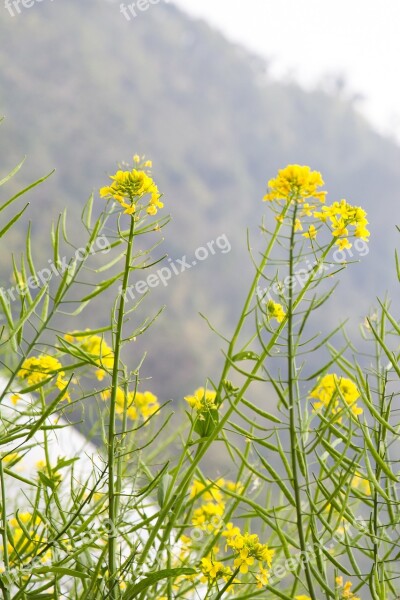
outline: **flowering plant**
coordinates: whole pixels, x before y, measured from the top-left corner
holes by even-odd
[[[400,373],[397,340],[400,328],[386,301],[362,325],[363,341],[374,349],[373,368],[345,337],[344,347],[337,348],[341,326],[317,336],[310,320],[331,298],[330,279],[346,267],[360,243],[367,245],[369,234],[366,211],[343,200],[327,204],[322,175],[306,166],[289,165],[270,180],[265,198],[268,214],[261,230],[266,241],[258,259],[253,256],[254,276],[234,331],[224,339],[224,363],[218,378],[205,379],[193,393],[185,389],[175,403],[181,418],[179,427],[171,426],[168,398],[160,399],[142,385],[140,367],[124,349],[139,335],[144,335],[150,322],[128,329],[137,307],[128,308],[126,291],[136,270],[152,266],[150,251],[140,246],[139,236],[156,236],[169,218],[156,216],[164,207],[158,188],[150,172],[152,162],[135,154],[132,169],[118,169],[109,186],[101,188],[97,205],[104,204],[94,220],[92,196],[82,214],[87,237],[85,255],[61,270],[60,246],[71,244],[63,220],[53,229],[52,244],[59,277],[44,284],[34,295],[27,291],[16,308],[3,294],[0,298],[5,324],[2,332],[3,368],[0,477],[1,489],[1,563],[0,590],[4,599],[42,598],[171,600],[280,598],[287,600],[394,598],[399,592],[398,469],[391,447],[398,439],[399,425],[395,407]],[[93,424],[97,446],[71,457],[55,455],[53,441],[78,413]],[[114,289],[110,320],[100,328],[78,329],[69,323]],[[36,276],[28,232],[27,252],[15,274],[28,291],[27,278]],[[105,265],[99,252],[90,253],[96,238],[104,232],[111,238],[110,249],[114,254]],[[43,456],[28,473],[19,469],[36,445]],[[99,279],[84,282],[93,288],[82,297],[72,293],[91,272]],[[16,503],[10,491],[15,480],[23,492]],[[13,206],[14,198],[2,205],[1,210]],[[88,418],[89,407],[96,411],[95,418]],[[215,459],[224,452],[224,463]]]

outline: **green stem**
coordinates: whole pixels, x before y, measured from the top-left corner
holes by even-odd
[[[116,555],[117,553],[115,529],[117,525],[118,511],[117,490],[119,486],[119,482],[115,480],[116,473],[118,478],[118,472],[116,469],[116,433],[115,426],[116,404],[119,375],[119,365],[126,299],[125,298],[126,292],[128,287],[132,256],[135,222],[132,217],[127,245],[123,281],[119,300],[117,324],[115,333],[114,354],[114,360],[112,376],[108,438],[108,503],[109,501],[108,513],[109,521],[112,526],[108,539],[108,576],[109,596],[110,600],[116,600],[117,596],[116,589],[116,575],[117,570]]]
[[[294,309],[293,286],[288,286],[288,321],[288,392],[289,414],[291,464],[293,476],[292,484],[295,496],[296,505],[297,525],[300,546],[303,557],[303,563],[310,595],[312,600],[316,600],[311,571],[307,558],[303,519],[303,514],[301,504],[301,494],[299,482],[299,470],[297,458],[297,452],[301,451],[297,433],[297,425],[296,418],[300,411],[298,395],[294,391],[295,383],[297,376],[295,362],[295,357],[293,353],[293,313]],[[293,281],[294,271],[295,249],[295,229],[297,210],[297,204],[295,200],[292,222],[289,253],[289,281]]]
[[[3,460],[0,460],[0,469],[1,491],[1,511],[2,523],[3,557],[5,573],[8,574],[9,572],[9,559],[8,550],[7,527],[6,495],[4,475],[3,466]],[[10,600],[11,596],[7,585],[2,583],[1,588],[3,592],[3,596],[4,600]]]

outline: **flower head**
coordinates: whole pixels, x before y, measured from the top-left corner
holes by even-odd
[[[209,557],[205,557],[201,559],[201,570],[203,574],[205,581],[209,581],[212,585],[216,583],[218,579],[224,578],[228,578],[232,575],[232,571],[229,567],[225,567],[222,562],[216,561]]]
[[[195,391],[193,395],[186,396],[184,399],[189,405],[193,409],[200,413],[205,413],[211,410],[217,410],[216,399],[216,392],[212,390],[207,390],[201,386]]]
[[[325,184],[319,171],[311,171],[310,167],[293,164],[279,170],[277,177],[268,182],[269,191],[264,197],[264,201],[277,201],[281,200],[302,202],[307,198],[315,198],[324,203],[326,192],[317,190]]]
[[[131,391],[126,394],[122,388],[118,387],[116,395],[116,414],[122,414],[126,406],[127,417],[134,421],[141,416],[145,421],[160,409],[157,397],[149,391],[141,392],[135,391]],[[106,401],[111,398],[111,390],[107,389],[101,393],[102,399]]]
[[[152,165],[151,161],[144,161],[136,154],[133,159],[135,166],[132,170],[119,170],[113,175],[109,177],[112,181],[111,185],[100,188],[100,196],[103,198],[112,198],[121,204],[126,214],[133,215],[139,209],[145,207],[148,214],[154,215],[165,205],[160,201],[161,195],[156,184],[150,175],[143,169],[149,169]],[[143,199],[147,196],[151,196],[146,205],[142,204]]]
[[[18,377],[26,381],[29,386],[34,386],[50,380],[54,377],[56,378],[55,383],[56,387],[60,390],[64,390],[68,387],[68,382],[65,378],[65,373],[59,360],[53,356],[46,354],[42,354],[36,357],[32,357],[25,359],[18,373]],[[68,392],[66,392],[63,399],[69,401],[70,399]]]
[[[344,402],[345,406],[349,407],[353,415],[357,416],[363,413],[363,409],[357,405],[356,401],[360,397],[360,393],[355,383],[347,378],[341,377],[335,374],[328,374],[322,377],[310,394],[310,398],[318,401],[314,403],[314,409],[317,410],[323,407],[329,408],[334,416],[339,412],[343,412],[340,406],[340,400],[342,400],[342,407]]]
[[[304,237],[309,239],[312,240],[316,238],[318,231],[314,225],[312,224],[311,224],[308,229],[308,231],[302,234],[303,236]]]
[[[368,225],[367,214],[361,207],[353,206],[343,199],[339,202],[335,202],[329,206],[323,206],[321,211],[315,211],[313,214],[314,218],[330,225],[331,232],[333,237],[337,238],[336,245],[338,245],[340,250],[352,247],[347,239],[350,234],[350,228],[352,228],[352,234],[357,238],[367,241],[370,235],[367,226]]]
[[[286,314],[281,304],[277,303],[276,304],[273,300],[269,300],[266,306],[267,310],[267,314],[269,319],[274,318],[276,319],[278,323],[281,323],[286,315]]]

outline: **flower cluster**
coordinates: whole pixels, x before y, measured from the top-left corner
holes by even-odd
[[[55,386],[60,390],[67,390],[68,382],[65,378],[65,373],[59,360],[53,356],[46,354],[42,354],[36,357],[32,357],[25,359],[18,373],[18,377],[27,382],[28,386],[32,386],[39,385],[44,382],[48,382],[54,376],[56,376]],[[66,391],[63,399],[70,401],[70,396]],[[19,395],[15,395],[14,399],[18,396]]]
[[[268,584],[268,574],[272,564],[272,560],[275,552],[265,544],[260,543],[259,539],[257,534],[251,534],[247,533],[243,534],[236,528],[231,527],[224,532],[227,538],[227,545],[233,549],[234,555],[234,567],[242,574],[247,574],[252,566],[257,562],[258,564],[258,571],[255,576],[257,583],[257,587],[260,588]]]
[[[284,200],[289,202],[293,201],[301,203],[308,198],[317,198],[321,203],[325,201],[326,191],[318,191],[324,184],[321,174],[317,171],[311,171],[310,167],[293,164],[279,170],[277,177],[268,182],[269,191],[263,198],[264,201],[275,201]]]
[[[200,415],[203,413],[209,413],[210,411],[217,410],[218,407],[215,401],[216,399],[216,392],[212,390],[207,390],[202,387],[195,390],[194,395],[189,395],[184,398],[191,408],[197,411]]]
[[[278,323],[281,323],[286,315],[286,314],[281,304],[277,303],[270,299],[266,305],[267,313],[267,315],[269,319],[274,318],[276,319]]]
[[[243,487],[241,483],[236,483],[220,478],[215,483],[209,482],[206,484],[198,480],[193,481],[190,491],[190,498],[193,499],[201,498],[202,504],[194,510],[192,520],[192,525],[197,528],[209,532],[218,531],[223,527],[223,522],[222,518],[225,511],[226,503],[224,493],[224,489],[239,493],[243,492]]]
[[[118,202],[125,209],[124,213],[132,215],[139,209],[143,208],[142,199],[146,196],[151,196],[146,206],[146,212],[150,215],[154,215],[165,205],[160,201],[161,195],[156,184],[150,175],[143,169],[152,167],[151,161],[146,161],[142,162],[139,156],[135,155],[132,159],[136,165],[132,170],[119,170],[110,178],[113,184],[100,188],[100,196],[104,198],[112,198]]]
[[[351,591],[352,583],[348,581],[348,582],[343,583],[343,579],[340,575],[339,577],[336,577],[335,582],[338,589],[338,591],[342,600],[348,599],[355,600],[360,600],[360,598],[353,593]]]
[[[201,559],[201,571],[203,575],[201,579],[202,583],[208,582],[212,586],[216,585],[219,579],[221,579],[226,583],[232,579],[232,570],[229,566],[225,566],[222,562],[214,560],[212,556],[210,557],[205,557]]]
[[[102,337],[88,333],[87,335],[75,337],[74,334],[68,334],[64,337],[68,343],[75,344],[86,354],[90,355],[91,360],[99,367],[95,370],[95,375],[98,380],[102,381],[107,371],[109,371],[113,368],[114,362],[114,353]]]
[[[145,420],[146,420],[159,410],[160,406],[155,395],[148,391],[142,392],[132,391],[125,394],[123,390],[118,386],[116,397],[116,414],[122,414],[126,405],[126,413],[128,418],[135,421],[140,416]],[[111,390],[109,389],[102,392],[102,399],[106,401],[111,397]]]
[[[370,234],[367,227],[368,223],[366,212],[360,207],[350,205],[345,199],[328,206],[322,206],[305,200],[314,199],[321,203],[325,202],[326,191],[318,189],[325,184],[319,171],[312,171],[309,166],[289,165],[279,171],[277,176],[268,182],[269,191],[264,197],[264,201],[277,202],[282,200],[286,203],[299,205],[297,216],[311,218],[315,221],[306,225],[306,230],[302,235],[306,238],[312,240],[316,239],[319,229],[318,225],[325,224],[329,226],[330,232],[340,250],[350,249],[352,245],[349,240],[350,235],[368,242]],[[294,232],[303,231],[304,227],[301,218],[296,217],[294,224]],[[275,217],[281,224],[284,220],[283,214],[279,214]]]
[[[355,417],[363,413],[363,409],[357,405],[356,401],[360,397],[360,393],[355,383],[347,378],[341,377],[335,374],[327,374],[321,379],[311,393],[309,397],[318,401],[314,403],[314,411],[324,407],[329,408],[333,415],[339,413],[343,413],[343,402],[341,407],[340,400],[344,401],[345,405],[349,408]],[[342,419],[339,415],[338,422]]]
[[[354,237],[367,241],[370,235],[370,233],[367,227],[368,223],[366,212],[360,207],[350,205],[347,201],[343,199],[339,202],[335,202],[330,206],[323,206],[321,211],[315,211],[316,206],[310,206],[310,211],[314,218],[329,225],[332,236],[337,239],[335,243],[342,250],[353,247],[348,238],[351,232],[349,228],[352,228]],[[314,239],[317,234],[317,229],[312,224],[307,233],[302,235]]]
[[[234,591],[235,585],[243,583],[236,576],[241,575],[251,577],[258,588],[268,585],[268,579],[274,553],[266,544],[262,544],[256,534],[242,533],[239,527],[230,522],[226,523],[223,519],[226,509],[226,495],[230,492],[242,494],[244,490],[243,484],[220,478],[214,482],[207,480],[195,480],[190,489],[190,499],[195,502],[200,501],[202,505],[193,509],[192,524],[197,530],[213,536],[222,536],[226,541],[225,550],[228,554],[220,557],[220,548],[214,545],[211,551],[201,559],[199,569],[201,582],[206,583],[211,587],[228,585],[227,592]],[[179,540],[181,549],[180,560],[184,562],[190,560],[192,553],[200,551],[204,546],[204,540],[202,536],[197,549],[196,544],[196,538],[192,538],[182,535]],[[226,562],[233,559],[232,564]]]

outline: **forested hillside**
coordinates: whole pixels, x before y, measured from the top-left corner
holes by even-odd
[[[246,227],[250,227],[255,246],[259,238],[256,226],[265,208],[261,201],[267,180],[286,163],[305,163],[323,172],[331,201],[345,197],[367,209],[371,224],[370,253],[345,274],[339,291],[326,313],[351,317],[354,330],[375,297],[378,287],[388,287],[394,275],[394,250],[400,198],[400,149],[375,133],[347,99],[322,92],[307,93],[292,83],[272,81],[264,62],[231,43],[202,22],[192,20],[172,5],[159,3],[129,22],[121,15],[118,2],[61,0],[39,3],[13,18],[3,9],[0,24],[0,114],[7,118],[0,128],[1,174],[12,168],[26,154],[28,160],[17,180],[20,186],[56,168],[55,174],[30,196],[29,214],[39,263],[45,266],[49,256],[48,234],[51,221],[67,206],[71,222],[78,219],[87,196],[105,184],[117,161],[129,161],[136,151],[154,160],[154,173],[173,221],[162,231],[166,241],[155,252],[156,257],[165,252],[173,259],[193,256],[196,248],[223,235],[230,241],[232,252],[219,252],[152,292],[152,307],[167,306],[147,336],[137,342],[138,356],[131,359],[134,367],[143,351],[150,351],[143,374],[153,375],[152,389],[168,398],[189,391],[215,369],[220,343],[197,313],[204,312],[221,331],[229,334],[251,272],[251,264],[246,251]],[[11,270],[10,248],[17,253],[21,248],[24,226],[22,221],[0,253],[2,287],[9,287]],[[109,317],[108,307],[94,314],[82,315],[81,326],[103,325]]]

